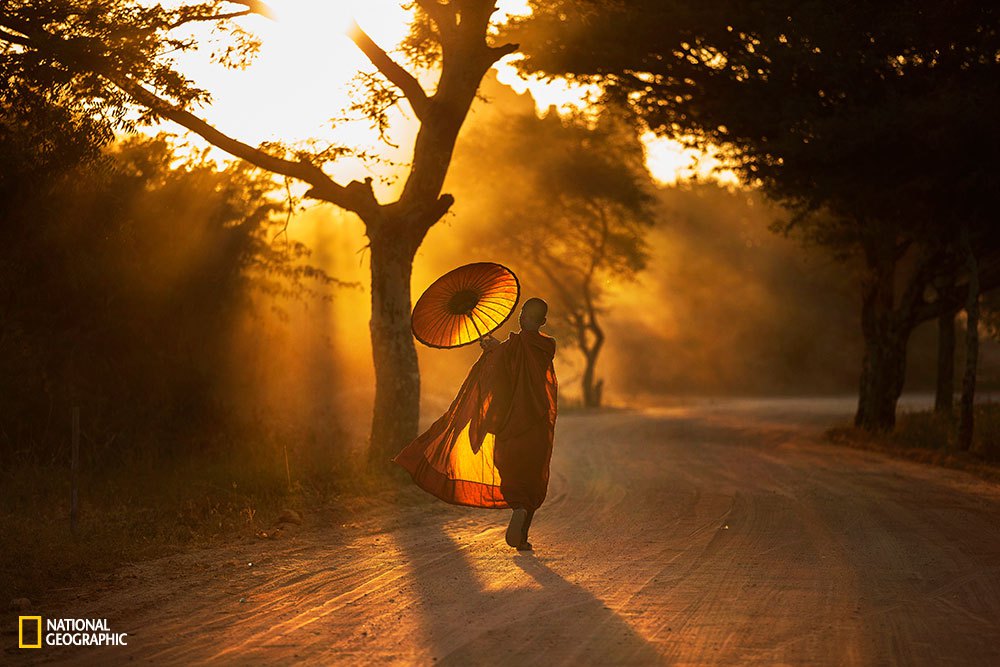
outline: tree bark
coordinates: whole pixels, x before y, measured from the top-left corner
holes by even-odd
[[[585,354],[585,367],[582,380],[582,385],[584,404],[585,407],[592,408],[600,407],[601,403],[600,388],[604,381],[595,380],[597,355],[588,351]]]
[[[960,450],[967,451],[972,447],[974,431],[974,404],[977,373],[979,339],[978,335],[980,286],[978,262],[969,242],[967,232],[964,232],[963,239],[967,257],[967,263],[969,271],[969,285],[968,298],[965,310],[967,315],[966,332],[966,360],[961,394],[957,446]]]
[[[410,331],[410,315],[411,311],[410,280],[416,247],[406,242],[405,236],[389,233],[370,233],[371,249],[371,313],[370,328],[376,385],[368,459],[370,468],[376,471],[387,470],[391,458],[417,435],[419,424],[419,404],[420,388],[419,369],[414,341]]]
[[[863,289],[862,327],[865,343],[862,370],[859,386],[859,400],[854,425],[870,432],[883,432],[891,430],[895,425],[896,408],[905,379],[906,349],[912,327],[895,310],[895,283],[896,258],[874,258],[869,255],[869,274]]]
[[[585,356],[585,369],[583,374],[582,383],[584,406],[590,408],[596,408],[601,406],[603,380],[596,379],[596,364],[605,341],[605,335],[597,319],[597,310],[591,284],[596,268],[597,262],[595,261],[583,284],[583,292],[586,314],[579,331],[579,345]]]
[[[955,329],[955,322],[956,314],[952,312],[945,312],[938,318],[938,343],[937,376],[935,399],[935,412],[948,416],[952,415],[954,404],[954,383],[956,342]]]
[[[905,377],[906,347],[908,335],[904,336],[893,333],[866,336],[864,357],[860,385],[858,409],[855,418],[855,426],[870,432],[884,432],[894,429],[896,408],[902,389]]]
[[[596,377],[596,369],[598,358],[604,342],[604,335],[602,329],[594,323],[584,328],[584,333],[581,337],[584,341],[582,345],[585,358],[585,367],[582,379],[582,386],[584,402],[584,406],[590,408],[596,408],[601,406],[602,398],[603,380]],[[588,345],[585,340],[588,331],[593,338],[592,342]]]

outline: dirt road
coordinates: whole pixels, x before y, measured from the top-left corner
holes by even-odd
[[[337,517],[310,516],[297,538],[254,542],[137,565],[122,573],[107,589],[75,600],[62,615],[107,618],[113,630],[130,633],[128,648],[39,650],[33,658],[79,664],[290,664],[453,664],[1000,665],[1000,488],[967,475],[819,443],[815,435],[850,409],[844,402],[760,401],[708,403],[665,409],[560,417],[549,497],[532,526],[533,555],[517,555],[502,542],[507,513],[444,506],[415,492],[371,501]]]

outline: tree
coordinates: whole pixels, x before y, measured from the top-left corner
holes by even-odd
[[[996,8],[967,0],[939,3],[920,0],[893,4],[850,3],[832,13],[820,3],[780,2],[717,3],[590,0],[533,2],[534,15],[512,32],[526,47],[525,69],[602,83],[608,102],[627,104],[650,129],[701,147],[720,146],[744,181],[797,213],[790,228],[841,256],[859,258],[865,268],[861,321],[866,343],[855,423],[869,430],[891,429],[904,380],[907,341],[916,324],[962,307],[970,286],[956,230],[968,226],[971,243],[979,249],[979,284],[984,291],[1000,284],[1000,255],[990,213],[1000,202],[1000,173],[992,162],[968,161],[969,146],[1000,148],[1000,133],[992,116],[1000,98],[1000,34]]]
[[[333,204],[358,215],[364,223],[370,247],[372,308],[371,329],[376,387],[369,459],[378,467],[387,467],[390,455],[417,434],[419,406],[419,368],[409,327],[411,262],[426,233],[451,207],[454,199],[441,191],[457,137],[482,78],[498,59],[517,50],[514,44],[491,45],[489,35],[496,4],[494,0],[417,0],[411,5],[415,13],[414,34],[404,50],[414,64],[431,68],[437,73],[436,90],[429,94],[411,71],[404,68],[355,24],[348,34],[380,74],[372,94],[389,103],[405,101],[420,124],[403,190],[395,202],[378,202],[369,179],[342,184],[330,177],[323,168],[346,151],[342,148],[313,152],[278,146],[255,147],[229,136],[201,119],[192,109],[211,100],[209,94],[184,77],[170,58],[170,53],[195,47],[192,41],[176,37],[177,30],[194,22],[211,21],[234,32],[233,61],[252,56],[253,42],[232,21],[260,7],[260,3],[242,3],[247,8],[229,12],[226,1],[214,0],[168,9],[121,0],[94,3],[83,0],[11,1],[0,9],[0,38],[26,77],[59,79],[78,96],[101,102],[102,107],[118,111],[138,102],[149,115],[172,120],[232,155],[262,169],[307,183],[308,197]]]
[[[550,325],[558,338],[567,340],[582,355],[584,363],[581,384],[583,402],[586,407],[600,407],[604,380],[597,377],[597,363],[607,338],[600,321],[606,306],[606,285],[613,281],[630,281],[645,268],[648,258],[644,236],[655,220],[642,148],[631,129],[607,113],[593,128],[578,119],[562,120],[552,111],[542,120],[532,114],[506,116],[484,130],[487,137],[467,137],[468,147],[475,153],[478,167],[506,185],[516,182],[518,187],[497,189],[494,200],[485,207],[491,220],[479,240],[481,246],[516,260],[524,284],[532,284],[532,292],[551,295]],[[488,136],[512,137],[506,145],[487,150]],[[533,159],[525,166],[518,157],[530,152]]]

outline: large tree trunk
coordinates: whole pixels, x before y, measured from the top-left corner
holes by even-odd
[[[957,445],[959,449],[966,451],[972,447],[974,428],[974,405],[978,357],[979,338],[978,336],[980,283],[978,273],[978,265],[966,233],[964,237],[969,271],[969,285],[968,298],[965,310],[967,315],[966,330],[966,358],[961,397]]]
[[[953,410],[954,394],[955,352],[956,348],[955,321],[956,314],[952,312],[944,312],[938,319],[938,343],[937,376],[935,399],[935,409],[937,413],[950,416]]]
[[[418,435],[420,386],[419,369],[414,342],[410,330],[411,299],[410,294],[410,281],[416,246],[401,235],[389,233],[370,233],[372,308],[370,327],[373,357],[376,378],[375,397],[369,454],[369,466],[376,471],[388,469],[391,458]]]
[[[870,432],[883,432],[894,428],[897,402],[901,394],[905,378],[906,350],[912,326],[908,325],[895,311],[894,281],[896,265],[896,260],[882,259],[878,261],[869,261],[869,276],[864,285],[862,324],[865,344],[862,371],[859,386],[859,400],[855,420],[856,426]]]
[[[866,336],[864,358],[859,393],[859,401],[855,421],[856,426],[870,432],[882,432],[892,430],[895,424],[896,409],[905,379],[906,351],[908,335],[887,332],[879,335]]]

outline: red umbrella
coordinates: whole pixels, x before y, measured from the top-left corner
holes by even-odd
[[[513,312],[519,299],[520,285],[514,273],[502,265],[490,262],[470,264],[454,269],[438,279],[424,292],[414,307],[411,319],[411,327],[414,335],[422,344],[438,348],[455,348],[472,343],[502,326]]]

